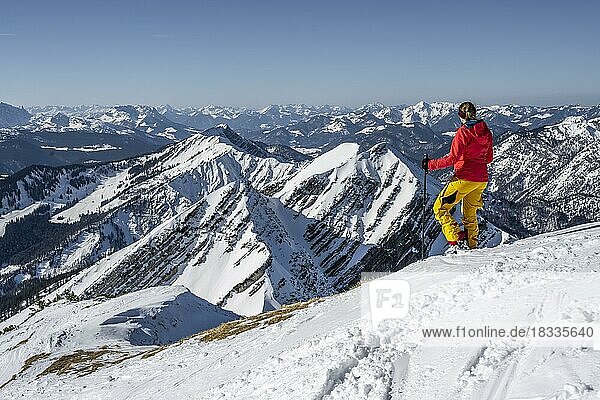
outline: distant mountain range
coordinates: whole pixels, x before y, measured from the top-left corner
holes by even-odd
[[[383,104],[371,104],[353,109],[341,106],[275,105],[258,110],[246,108],[207,106],[198,108],[188,107],[178,109],[167,105],[158,107],[139,105],[109,106],[37,106],[26,109],[14,107],[4,103],[0,104],[0,141],[3,151],[0,157],[0,174],[10,174],[35,163],[54,165],[118,160],[155,151],[164,145],[185,139],[195,133],[224,123],[242,136],[269,146],[286,146],[280,150],[289,153],[288,146],[308,155],[319,154],[346,142],[359,142],[366,148],[384,140],[415,161],[426,152],[437,157],[445,151],[452,133],[458,126],[456,115],[457,104],[448,102],[420,102],[413,105],[388,106]],[[565,106],[547,107],[507,105],[481,107],[480,116],[486,120],[497,137],[506,133],[531,130],[558,123],[571,116],[579,116],[588,120],[600,117],[600,106]]]
[[[98,133],[133,130],[139,130],[159,136],[173,137],[163,130],[177,124],[201,130],[225,123],[240,134],[266,132],[279,127],[294,126],[306,121],[312,127],[320,117],[371,115],[388,124],[409,124],[417,122],[427,126],[438,134],[456,130],[458,122],[455,116],[458,103],[444,102],[427,103],[422,101],[412,105],[387,105],[376,103],[354,108],[342,106],[311,106],[302,104],[282,105],[271,105],[261,109],[209,106],[176,108],[168,105],[155,107],[141,105],[105,106],[96,105],[68,106],[36,106],[23,109],[0,103],[0,128],[26,126],[33,130],[49,131],[88,130]],[[580,116],[590,119],[600,117],[600,106],[553,106],[491,105],[479,107],[480,117],[484,118],[497,134],[555,124],[570,116]]]

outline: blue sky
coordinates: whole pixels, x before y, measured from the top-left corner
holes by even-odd
[[[99,104],[132,103],[186,105],[222,104],[258,107],[273,103],[293,103],[358,105],[378,101],[390,104],[412,103],[421,100],[473,100],[479,103],[559,104],[564,103],[600,104],[600,2],[596,1],[376,1],[319,1],[139,0],[118,1],[22,0],[0,3],[0,100],[18,105],[95,103]]]

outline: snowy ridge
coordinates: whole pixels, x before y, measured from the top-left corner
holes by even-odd
[[[578,399],[594,398],[596,387],[600,386],[599,353],[584,347],[563,348],[537,347],[531,342],[492,341],[485,347],[437,347],[422,335],[421,328],[447,324],[477,325],[481,319],[495,316],[522,323],[534,323],[538,321],[596,322],[600,307],[597,272],[600,229],[597,223],[531,238],[508,245],[451,256],[435,257],[412,265],[390,277],[409,280],[412,287],[409,315],[404,319],[387,321],[381,330],[371,331],[361,315],[360,288],[305,306],[297,307],[290,318],[274,324],[230,334],[222,339],[209,339],[201,334],[142,357],[132,357],[116,364],[108,363],[83,374],[50,373],[40,375],[55,355],[32,361],[31,366],[0,390],[4,396],[26,395],[32,398],[67,398],[93,394],[98,398],[184,398],[206,399],[221,398],[276,399],[280,398],[387,399],[439,399],[513,398]],[[18,335],[7,341],[7,345],[17,342],[22,336]],[[70,367],[76,371],[80,366],[75,364]]]
[[[107,111],[97,118],[101,121],[113,125],[122,126],[139,131],[151,136],[164,138],[171,141],[179,141],[192,135],[196,131],[179,124],[172,122],[159,113],[156,108],[147,106],[138,106],[129,105],[125,106],[117,106]]]
[[[50,107],[32,108],[36,113],[27,124],[23,124],[19,129],[31,132],[89,132],[102,134],[125,135],[143,134],[153,138],[164,140],[163,144],[184,139],[197,131],[172,121],[164,117],[156,108],[143,105],[122,105],[113,107],[89,106],[71,107]]]
[[[521,233],[537,233],[597,220],[598,209],[598,189],[600,161],[600,118],[588,119],[580,116],[567,118],[558,124],[508,135],[495,146],[495,160],[491,167],[491,176],[489,189],[497,203],[489,202],[487,212],[505,213],[506,219],[493,218],[503,225],[521,228]],[[535,218],[543,214],[545,218]]]
[[[366,255],[377,260],[381,251],[386,253],[379,267],[374,264],[368,268],[397,268],[416,258],[417,238],[399,232],[416,231],[417,222],[408,216],[417,206],[418,178],[384,144],[359,154],[357,144],[345,144],[320,157],[297,172],[291,164],[276,181],[287,182],[271,199],[256,189],[270,189],[271,174],[263,182],[260,168],[253,167],[245,178],[231,174],[215,176],[214,182],[193,196],[179,200],[180,206],[163,215],[169,219],[161,224],[153,217],[153,230],[135,232],[142,238],[84,271],[65,288],[83,296],[117,295],[159,284],[183,284],[199,296],[241,314],[249,315],[285,304],[335,292],[356,281],[361,268],[360,262]],[[135,188],[145,193],[162,192],[164,186],[148,186],[189,169],[188,160],[198,149],[219,155],[218,136],[198,136],[172,148],[160,166],[159,173],[145,183],[136,183]],[[122,207],[122,200],[132,196],[126,195],[130,172],[112,178],[125,188],[122,192],[113,193],[115,185],[107,181],[88,197],[54,217],[55,222],[74,222],[95,203],[104,198],[100,211],[113,213],[119,208],[119,219],[132,221],[135,215],[122,216],[131,206]],[[140,201],[151,209],[160,210],[163,205],[147,203],[164,196],[143,196]],[[211,183],[210,169],[203,169],[201,183]],[[190,146],[192,140],[209,143],[205,146]],[[224,146],[225,156],[232,154],[230,147]],[[311,187],[317,179],[323,186]],[[433,233],[435,225],[430,219],[429,226]],[[149,224],[148,218],[135,225]],[[219,157],[219,165],[228,165]],[[274,163],[273,158],[261,162]],[[264,170],[273,173],[271,166]]]
[[[339,115],[318,115],[290,125],[248,133],[247,137],[270,144],[288,144],[294,147],[316,149],[320,152],[328,151],[342,143],[360,143],[365,149],[381,142],[386,142],[415,160],[424,153],[438,154],[443,146],[447,145],[447,138],[437,134],[429,127],[419,122],[404,123],[400,122],[391,122],[378,115],[377,111],[371,111],[370,107]]]
[[[134,130],[128,127],[120,127],[109,124],[104,121],[97,119],[89,119],[77,116],[71,116],[61,112],[51,115],[37,114],[23,128],[35,132],[69,132],[86,131],[104,134],[133,134]]]
[[[210,194],[202,201],[185,212],[155,228],[152,232],[132,245],[108,257],[76,277],[66,288],[90,298],[100,295],[116,295],[159,284],[183,284],[200,297],[242,314],[250,315],[264,310],[279,308],[280,304],[303,300],[331,292],[321,272],[313,266],[305,249],[288,237],[282,224],[269,206],[268,200],[258,193],[239,182],[234,182]]]
[[[199,108],[189,107],[182,109],[175,109],[170,106],[163,106],[159,107],[160,112],[173,121],[203,130],[219,124],[226,124],[236,131],[245,134],[258,130],[270,129],[299,122],[317,115],[337,115],[349,112],[351,108],[339,106],[312,106],[301,104],[291,104],[287,105],[270,105],[257,110],[241,107],[224,107],[211,105]]]
[[[55,105],[35,106],[27,107],[27,110],[34,115],[39,115],[52,116],[60,113],[69,116],[73,116],[92,119],[101,115],[108,111],[113,106],[90,104],[92,105],[79,105],[75,106]]]
[[[385,142],[363,149],[364,145],[345,143],[304,165],[282,161],[223,125],[193,136],[154,154],[100,167],[79,167],[68,172],[57,169],[34,169],[20,179],[2,182],[11,187],[3,201],[9,213],[42,201],[58,208],[40,231],[42,237],[56,231],[46,240],[47,252],[34,254],[7,252],[5,262],[23,266],[13,272],[26,271],[32,278],[42,270],[49,277],[59,273],[77,274],[65,288],[87,298],[119,295],[157,285],[183,284],[198,296],[239,314],[250,315],[291,303],[344,290],[356,282],[362,270],[379,271],[395,270],[417,259],[420,247],[421,183],[422,172]],[[430,214],[427,221],[427,243],[434,255],[444,249],[438,245],[439,229]],[[491,246],[502,240],[499,231],[490,224],[481,243]],[[428,189],[430,206],[441,184],[431,179]],[[10,291],[14,288],[13,275],[7,274],[3,280]],[[18,230],[11,233],[10,239],[18,237]],[[54,186],[45,186],[44,181],[54,182]]]
[[[248,154],[262,158],[275,158],[280,161],[285,162],[297,162],[309,160],[309,157],[305,156],[288,146],[282,145],[268,145],[261,142],[249,140],[241,136],[235,132],[226,124],[220,124],[213,128],[207,129],[201,133],[206,136],[219,136],[227,140],[229,144]]]
[[[398,232],[415,229],[414,220],[407,222],[409,211],[417,208],[418,180],[409,168],[383,144],[361,153],[358,144],[343,144],[315,159],[288,182],[276,196],[286,205],[313,221],[307,228],[305,236],[317,250],[322,259],[323,268],[342,282],[356,278],[356,272],[350,274],[348,268],[355,268],[360,260],[376,245],[384,245],[383,240]],[[417,244],[410,238],[404,238],[396,252],[402,254],[404,247],[408,250]]]
[[[251,180],[256,187],[262,189],[274,181],[281,179],[295,169],[295,165],[282,163],[273,158],[257,158],[244,152],[234,149],[226,136],[198,134],[183,142],[178,143],[160,152],[133,160],[130,168],[121,170],[120,175],[106,181],[85,199],[54,217],[55,222],[72,222],[91,209],[97,208],[101,212],[111,212],[126,204],[130,204],[140,200],[158,202],[155,206],[147,205],[149,209],[155,210],[168,205],[172,212],[231,182],[241,179]],[[168,217],[174,214],[162,214]],[[268,157],[269,153],[260,155]]]
[[[418,206],[417,196],[418,180],[411,169],[383,144],[361,153],[357,144],[344,144],[318,158],[286,179],[287,183],[271,199],[242,181],[222,182],[205,189],[206,197],[200,196],[180,213],[155,228],[139,240],[81,273],[67,288],[85,296],[117,295],[159,284],[183,284],[199,296],[240,314],[250,315],[285,304],[339,291],[356,281],[362,268],[361,261],[366,256],[375,261],[368,268],[396,268],[415,259],[418,236],[406,234],[417,230],[417,218],[409,217]],[[78,208],[89,209],[85,200],[58,215],[54,219],[66,221]],[[166,170],[173,174],[184,162],[173,160],[173,166],[167,163]],[[261,180],[251,176],[247,179],[260,189]],[[428,225],[433,234],[436,226],[430,218]],[[110,200],[104,207],[115,207]],[[156,189],[145,188],[144,192],[149,193]],[[214,151],[215,145],[206,147]]]

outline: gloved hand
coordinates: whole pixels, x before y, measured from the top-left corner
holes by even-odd
[[[422,160],[421,163],[421,167],[426,171],[428,171],[429,170],[428,165],[429,160],[430,160],[427,154],[426,154]]]

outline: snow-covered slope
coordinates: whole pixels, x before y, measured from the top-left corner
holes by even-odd
[[[233,182],[211,193],[186,211],[160,225],[140,240],[85,270],[65,286],[79,295],[90,297],[120,294],[159,284],[183,284],[200,297],[242,314],[249,315],[265,310],[279,308],[281,304],[304,300],[331,292],[322,272],[312,263],[308,251],[287,234],[282,221],[276,216],[268,199],[253,189],[240,182]]]
[[[182,338],[239,318],[236,314],[221,309],[195,296],[182,286],[164,286],[152,288],[115,298],[76,301],[72,294],[54,296],[48,304],[31,308],[2,325],[3,339],[0,344],[0,380],[4,383],[23,372],[31,356],[38,355],[40,360],[55,360],[77,353],[84,359],[88,355],[94,354],[104,362],[109,363],[129,358],[148,347],[176,342]]]
[[[524,326],[538,324],[590,324],[598,322],[600,303],[598,266],[600,262],[600,225],[590,224],[568,230],[530,238],[492,249],[484,249],[451,256],[430,257],[386,278],[407,280],[411,286],[408,315],[405,319],[385,321],[376,332],[369,328],[368,315],[361,312],[361,287],[345,293],[224,325],[218,329],[190,337],[176,344],[143,351],[118,362],[81,356],[62,359],[63,363],[47,370],[62,352],[30,353],[45,350],[22,345],[23,351],[5,371],[20,369],[23,358],[29,357],[22,372],[0,389],[4,397],[65,398],[196,399],[416,399],[593,399],[600,384],[600,352],[584,339],[569,347],[548,342],[541,346],[534,340],[487,340],[448,346],[440,345],[439,340],[424,337],[422,329],[441,326],[481,327],[485,324],[510,323]],[[1,336],[3,347],[16,346],[25,336],[8,332]],[[73,306],[57,303],[54,310]],[[4,372],[3,380],[8,381],[10,372]]]
[[[184,211],[127,248],[110,256],[74,279],[74,292],[88,296],[103,294],[118,294],[152,285],[175,282],[185,285],[201,297],[242,314],[252,314],[341,289],[358,279],[362,259],[367,255],[373,258],[380,253],[386,252],[378,267],[396,268],[415,258],[418,236],[407,233],[416,229],[417,202],[415,198],[418,180],[406,166],[385,147],[358,155],[358,145],[348,144],[327,153],[284,181],[288,182],[272,199],[243,182],[235,181],[209,193]],[[68,210],[54,218],[66,217],[74,211]],[[322,186],[310,187],[315,180],[321,181]],[[249,179],[259,189],[259,179]],[[330,160],[343,161],[342,165],[332,164]],[[378,265],[373,262],[368,268],[377,269]],[[314,207],[306,209],[307,201]],[[82,210],[89,208],[80,202]],[[306,187],[313,191],[306,194]]]
[[[321,266],[334,280],[335,287],[339,290],[356,280],[361,270],[388,270],[400,267],[416,259],[416,250],[420,248],[418,231],[422,204],[420,197],[423,183],[419,181],[420,171],[409,161],[383,142],[363,152],[358,144],[345,143],[322,155],[308,164],[289,180],[275,196],[284,204],[310,221],[303,236],[310,244]],[[434,194],[439,188],[439,184],[431,182],[428,203],[432,202]],[[430,214],[427,222],[428,230],[434,237],[435,225]]]

